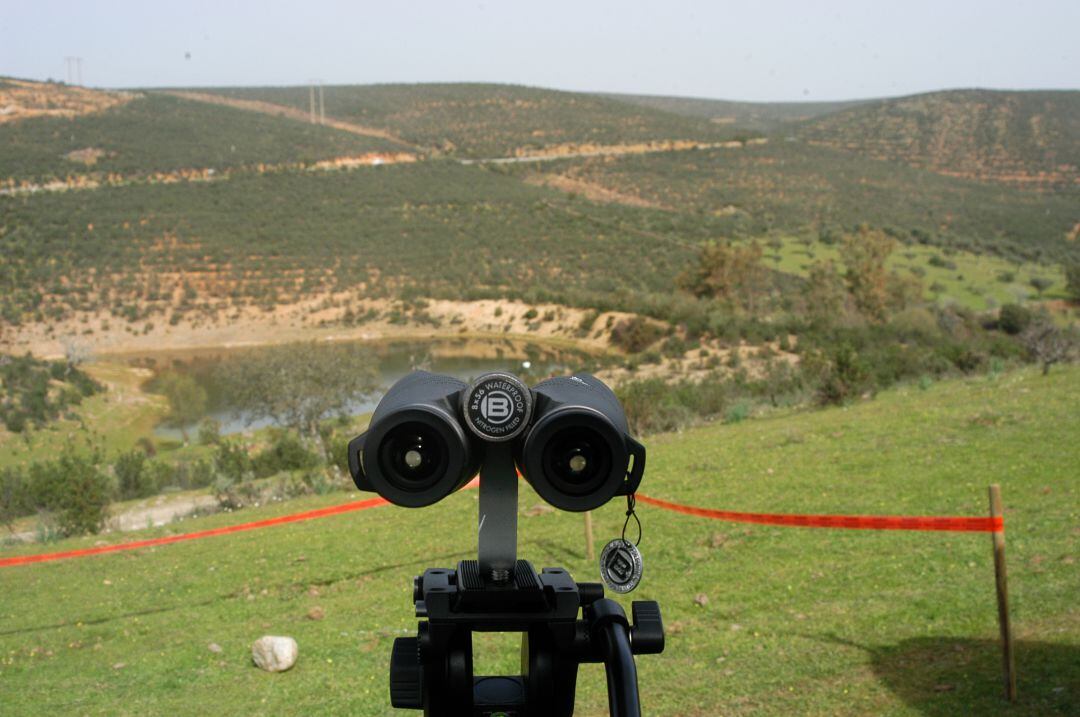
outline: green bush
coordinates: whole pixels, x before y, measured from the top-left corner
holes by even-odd
[[[237,443],[229,441],[222,441],[217,447],[214,456],[214,469],[219,477],[223,476],[229,480],[239,482],[247,479],[253,472],[252,461],[245,447]]]
[[[32,511],[26,474],[22,469],[13,466],[0,469],[0,524],[9,525],[13,519],[26,514]]]
[[[209,418],[204,418],[198,425],[197,439],[199,444],[204,445],[215,445],[219,443],[221,439],[221,423],[215,419]]]
[[[615,324],[611,332],[611,340],[614,345],[628,353],[637,353],[647,348],[663,336],[663,329],[657,324],[639,316],[622,320]]]
[[[121,500],[125,500],[149,496],[156,492],[158,488],[154,483],[153,477],[146,467],[147,461],[146,455],[142,450],[135,449],[118,455],[113,465],[113,469],[117,480],[117,491]]]
[[[1001,307],[998,319],[998,328],[1010,335],[1017,335],[1023,332],[1030,324],[1032,319],[1032,315],[1030,310],[1018,304],[1012,303],[1006,304]]]
[[[103,527],[110,501],[110,480],[100,468],[100,458],[96,455],[73,455],[66,451],[56,460],[32,464],[28,473],[29,491],[34,509],[54,513],[57,528],[62,535],[71,536],[98,532]]]
[[[841,344],[835,348],[832,354],[825,360],[817,390],[818,403],[825,404],[843,405],[872,387],[871,375],[866,363],[849,344]]]
[[[291,432],[281,431],[277,432],[271,445],[257,455],[252,462],[252,467],[256,477],[267,477],[280,472],[305,469],[317,466],[320,462],[318,456],[310,450]]]

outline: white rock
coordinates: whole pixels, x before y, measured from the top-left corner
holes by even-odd
[[[254,642],[252,649],[253,661],[260,668],[269,672],[282,672],[291,668],[296,662],[298,655],[298,644],[292,637],[276,636],[265,636]]]

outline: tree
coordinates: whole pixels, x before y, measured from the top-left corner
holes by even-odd
[[[866,317],[875,321],[884,321],[890,300],[889,287],[889,276],[885,267],[885,262],[895,247],[896,241],[880,230],[874,230],[863,224],[855,234],[845,234],[842,238],[840,255],[846,269],[845,278],[857,309]]]
[[[1071,301],[1075,303],[1080,303],[1080,262],[1076,262],[1065,265],[1066,286],[1068,295]]]
[[[817,261],[810,267],[808,279],[803,289],[803,293],[807,314],[811,321],[819,325],[831,324],[843,314],[847,293],[843,279],[832,262]]]
[[[763,251],[756,242],[746,246],[737,246],[728,241],[721,242],[709,241],[702,246],[696,265],[680,274],[676,280],[678,286],[699,298],[714,298],[734,306],[740,306],[753,314],[760,294],[764,292],[766,285],[766,271],[761,262]]]
[[[369,350],[356,344],[330,344],[298,343],[262,349],[241,360],[234,361],[222,368],[222,382],[229,394],[236,411],[250,422],[263,418],[268,418],[320,443],[318,420],[334,414],[345,415],[350,405],[371,395],[378,387],[375,358]]]
[[[1043,314],[1029,326],[1022,335],[1023,343],[1032,355],[1042,366],[1042,374],[1046,376],[1053,364],[1075,360],[1080,353],[1080,333],[1075,325],[1064,327],[1057,326],[1047,315]]]
[[[180,428],[184,442],[188,442],[187,426],[195,422],[205,414],[207,400],[207,393],[191,376],[170,371],[161,377],[160,382],[161,392],[167,397],[170,407],[170,422]]]
[[[1032,277],[1029,281],[1029,283],[1037,292],[1041,299],[1042,294],[1054,284],[1053,280],[1042,277]]]

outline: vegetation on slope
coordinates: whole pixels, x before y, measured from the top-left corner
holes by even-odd
[[[26,181],[39,182],[63,179],[70,175],[91,173],[138,175],[187,169],[222,168],[323,160],[339,156],[401,149],[399,145],[379,138],[364,137],[317,125],[158,94],[148,94],[102,111],[73,117],[47,117],[0,123],[0,184]]]
[[[664,613],[668,648],[638,661],[643,703],[650,714],[823,715],[1070,715],[1080,703],[1080,613],[1075,602],[1079,489],[1074,479],[1080,418],[1075,409],[1080,371],[1068,368],[1044,378],[1031,371],[902,389],[845,409],[790,414],[651,437],[643,493],[710,508],[796,513],[986,515],[986,484],[1001,482],[1005,499],[1010,583],[1021,690],[1015,706],[1002,700],[990,544],[986,535],[810,530],[721,523],[642,507],[646,579],[630,598],[659,600]],[[0,570],[0,680],[5,696],[0,712],[75,711],[87,715],[178,712],[383,715],[389,707],[386,686],[392,640],[417,628],[410,602],[411,577],[427,566],[448,567],[475,554],[476,493],[464,490],[433,508],[412,511],[392,507],[140,551]],[[596,580],[595,565],[583,557],[580,515],[531,509],[542,501],[523,483],[520,553],[537,566],[566,566],[578,580]],[[300,646],[299,663],[287,674],[269,676],[251,666],[251,642],[266,633],[294,635]],[[476,644],[479,669],[490,674],[520,669],[510,643],[482,635]],[[607,713],[603,668],[584,666],[577,695],[580,715]],[[240,520],[259,519],[344,502],[339,494],[253,508]],[[598,541],[620,534],[624,508],[613,500],[593,517]],[[238,516],[220,515],[144,532],[145,537],[234,524]],[[87,548],[101,537],[60,542],[53,549]],[[38,552],[38,545],[6,549],[5,554]]]
[[[809,121],[798,130],[800,135],[811,143],[854,152],[870,158],[895,161],[945,174],[979,180],[1069,192],[1075,201],[1080,185],[1080,91],[1024,91],[953,90],[867,103]]]
[[[721,125],[768,134],[772,134],[790,129],[794,123],[839,111],[869,101],[863,100],[815,102],[750,102],[670,96],[617,94],[599,93],[599,96],[614,99],[631,104],[686,116],[704,118]]]
[[[328,86],[324,90],[327,115],[388,130],[413,143],[463,157],[501,157],[564,145],[639,143],[654,140],[683,140],[716,141],[732,138],[733,131],[700,119],[684,117],[593,95],[507,85],[473,84],[441,84]],[[213,88],[204,90],[242,99],[265,101],[307,110],[309,102],[308,87],[284,87],[280,88]]]
[[[751,236],[773,231],[818,233],[868,223],[924,243],[1016,258],[1055,261],[1080,253],[1076,243],[1065,238],[1080,218],[1074,197],[1020,192],[1012,188],[946,177],[892,163],[874,162],[854,154],[795,142],[773,141],[763,145],[595,159],[567,160],[554,166],[518,168],[525,174],[558,172],[571,178],[675,210],[702,216],[717,216],[729,234]]]
[[[212,184],[148,185],[0,200],[6,221],[0,226],[2,315],[9,322],[58,318],[73,310],[108,310],[134,321],[179,301],[182,313],[196,302],[253,301],[269,307],[319,289],[366,287],[370,295],[394,293],[408,285],[417,295],[448,294],[456,298],[519,295],[531,289],[567,298],[574,292],[604,295],[615,291],[664,293],[693,250],[685,244],[711,235],[713,220],[611,206],[577,205],[554,192],[518,182],[480,168],[439,161],[361,169],[343,173],[247,175]]]
[[[102,391],[102,385],[67,361],[43,361],[28,355],[20,357],[0,354],[0,424],[12,433],[19,433],[31,426],[41,427],[78,406],[86,398]]]

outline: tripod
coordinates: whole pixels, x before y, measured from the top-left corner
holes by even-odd
[[[578,664],[605,663],[610,713],[615,717],[641,716],[634,655],[662,653],[664,636],[659,604],[650,600],[632,603],[632,624],[619,604],[605,597],[600,583],[576,583],[563,568],[545,568],[538,574],[528,561],[516,559],[517,477],[511,449],[504,443],[491,443],[487,448],[480,480],[479,560],[460,561],[456,570],[431,568],[414,579],[414,603],[419,623],[417,637],[397,638],[393,646],[390,673],[391,704],[399,708],[422,709],[427,716],[521,717],[573,715]],[[473,675],[472,632],[522,632],[521,676],[477,676]]]

